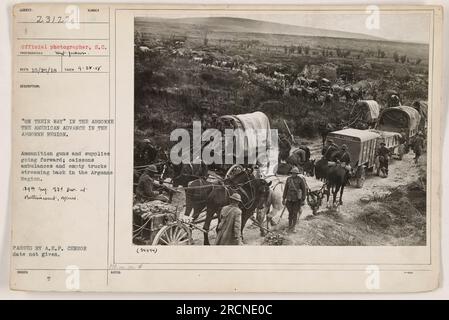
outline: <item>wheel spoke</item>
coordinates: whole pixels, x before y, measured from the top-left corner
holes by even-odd
[[[187,232],[185,232],[181,234],[178,240],[182,240],[186,238],[189,238],[189,236]]]
[[[187,233],[189,232],[185,230],[187,229],[181,228],[180,231],[179,240],[181,240],[186,237],[188,238],[189,233]]]
[[[168,232],[168,239],[170,243],[173,241],[173,228],[171,227],[169,227]]]
[[[167,244],[169,244],[171,242],[170,233],[170,228],[169,228],[165,230],[161,236],[161,240],[163,238],[165,238]]]
[[[182,231],[183,231],[181,227],[177,226],[176,229],[174,240],[177,241],[179,240],[181,235],[182,235]]]

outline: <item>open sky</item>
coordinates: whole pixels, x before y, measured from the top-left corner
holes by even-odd
[[[380,11],[378,15],[379,20],[379,28],[367,28],[367,20],[372,21],[377,18],[364,11],[341,12],[329,11],[303,11],[265,12],[267,11],[252,12],[234,11],[230,12],[220,11],[199,12],[197,11],[159,11],[153,15],[162,18],[212,17],[212,16],[245,18],[301,26],[343,31],[365,34],[390,40],[399,41],[425,43],[429,43],[431,22],[431,12],[427,12],[411,11],[407,12],[403,11]]]

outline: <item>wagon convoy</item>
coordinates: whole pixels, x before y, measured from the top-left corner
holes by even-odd
[[[310,159],[310,150],[301,146],[287,150],[288,160],[295,154],[297,161],[284,161],[268,152],[258,164],[229,164],[209,167],[202,164],[197,168],[191,164],[172,165],[166,156],[158,161],[153,157],[157,165],[157,174],[152,177],[160,183],[154,182],[155,188],[170,194],[170,202],[174,192],[179,192],[176,187],[182,184],[186,196],[185,205],[178,206],[153,199],[149,201],[135,201],[133,209],[133,240],[134,244],[169,245],[193,245],[192,231],[197,230],[204,234],[204,243],[209,244],[210,225],[212,220],[220,217],[220,209],[228,204],[230,195],[237,193],[243,199],[240,205],[242,212],[242,232],[248,219],[252,219],[268,237],[279,238],[270,231],[268,212],[277,205],[269,202],[280,183],[272,184],[270,177],[282,175],[281,168],[292,168],[297,167],[306,175],[314,176],[323,182],[321,188],[314,190],[307,189],[306,200],[315,215],[326,194],[328,202],[332,192],[334,204],[339,191],[340,199],[337,203],[342,204],[343,189],[347,183],[361,189],[369,174],[384,172],[385,156],[402,160],[403,155],[408,152],[412,139],[417,136],[426,125],[427,105],[423,102],[414,102],[413,107],[403,106],[388,107],[382,110],[379,104],[373,100],[360,100],[355,102],[348,123],[349,127],[329,132],[324,140],[324,144],[332,147],[332,154],[323,154],[322,159]],[[221,116],[212,124],[222,131],[229,128],[239,129],[243,132],[253,129],[267,129],[266,144],[270,151],[270,123],[268,118],[263,112],[255,112],[250,114]],[[249,141],[244,152],[245,160],[255,151],[256,141]],[[142,170],[148,167],[149,163],[135,168],[135,185],[141,175]],[[265,218],[254,220],[253,213],[266,210]],[[261,173],[260,167],[269,168],[273,163],[277,165]],[[142,162],[151,152],[144,151],[146,156],[137,158]],[[388,158],[385,170],[388,174]],[[360,128],[360,122],[367,124]],[[203,221],[205,226],[199,226]],[[234,161],[237,155],[233,154]],[[192,210],[193,216],[189,217]],[[288,173],[290,169],[283,172]]]

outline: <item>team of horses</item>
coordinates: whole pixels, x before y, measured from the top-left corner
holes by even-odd
[[[204,244],[209,246],[208,230],[214,217],[219,217],[219,212],[223,206],[229,205],[229,196],[236,191],[242,198],[242,232],[248,220],[256,211],[265,210],[266,213],[272,210],[280,213],[282,206],[282,199],[283,183],[279,179],[274,183],[268,179],[256,177],[253,167],[249,167],[228,178],[213,181],[207,180],[209,167],[202,162],[198,163],[188,163],[174,164],[166,158],[157,164],[160,180],[162,181],[168,178],[174,187],[182,186],[185,191],[185,216],[192,216],[192,220],[196,221],[202,212],[206,212],[203,228],[204,232]],[[333,196],[333,204],[337,204],[337,195],[340,191],[338,204],[342,204],[342,199],[344,188],[349,179],[347,170],[339,165],[329,166],[328,161],[324,158],[317,161],[310,159],[310,151],[306,148],[299,148],[284,160],[291,166],[299,166],[303,168],[306,175],[315,177],[324,182],[323,187],[317,197],[320,204],[322,199],[326,194],[328,204],[331,192]],[[135,179],[138,179],[139,173],[135,171]]]

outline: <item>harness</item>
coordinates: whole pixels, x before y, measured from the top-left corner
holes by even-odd
[[[254,204],[255,200],[255,191],[252,182],[258,180],[263,180],[255,178],[242,183],[234,184],[226,184],[225,180],[217,184],[209,184],[197,186],[190,186],[190,182],[187,187],[183,187],[186,191],[191,190],[208,188],[212,188],[211,192],[217,187],[223,187],[224,191],[229,197],[236,192],[244,195],[250,202],[245,203],[242,201],[243,208],[248,209]],[[250,185],[250,194],[243,189],[243,185],[244,186],[248,184]],[[205,203],[206,199],[202,200],[197,203]]]
[[[320,189],[314,191],[310,190],[306,185],[308,191],[307,194],[306,199],[308,204],[312,209],[313,211],[318,209],[320,207],[322,200],[323,199],[326,186],[325,182]]]

